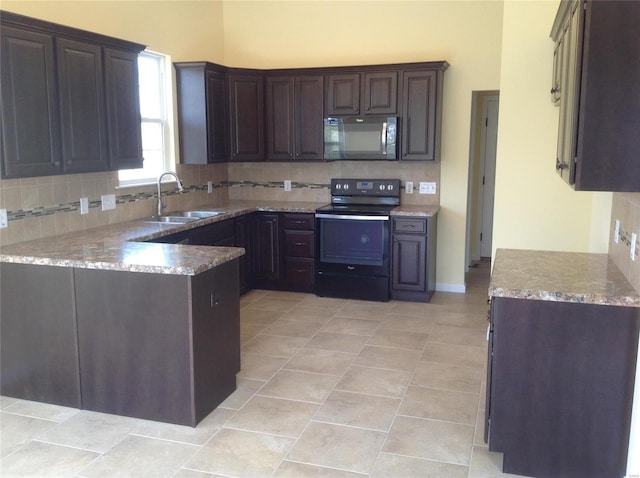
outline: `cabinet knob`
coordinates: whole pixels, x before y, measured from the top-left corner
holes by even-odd
[[[61,162],[59,161],[55,161],[53,164],[54,166],[59,167],[61,164]]]
[[[212,291],[210,298],[210,307],[212,308],[220,304],[220,298],[213,292]]]
[[[67,164],[71,165],[73,164],[73,160],[67,160],[66,163]]]

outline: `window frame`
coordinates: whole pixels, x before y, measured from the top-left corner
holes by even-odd
[[[141,168],[118,171],[119,188],[155,185],[160,174],[165,171],[174,170],[175,164],[173,96],[173,84],[171,72],[171,58],[167,55],[147,50],[140,52],[137,58],[152,58],[156,60],[160,67],[158,78],[161,94],[161,117],[143,117],[141,107],[141,129],[144,124],[161,124],[163,135],[162,142],[163,158],[159,169],[149,169]],[[139,89],[144,88],[139,79]],[[122,175],[121,171],[128,171]]]

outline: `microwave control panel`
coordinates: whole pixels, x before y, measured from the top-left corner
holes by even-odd
[[[390,179],[331,179],[331,194],[334,196],[381,196],[400,197],[400,180]]]

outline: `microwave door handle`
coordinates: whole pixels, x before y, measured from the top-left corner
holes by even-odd
[[[383,146],[383,150],[386,149],[387,135],[387,122],[385,122],[384,121],[381,135],[381,145]]]

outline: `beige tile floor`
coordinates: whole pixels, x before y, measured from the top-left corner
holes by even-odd
[[[486,321],[489,262],[482,262],[467,275],[467,294],[436,293],[429,304],[398,302],[383,303],[320,298],[310,294],[252,291],[241,298],[242,366],[236,391],[195,428],[159,423],[0,397],[0,477],[39,476],[62,477],[108,477],[121,476],[195,478],[216,477],[360,477],[488,478],[509,476],[500,472],[502,456],[488,451],[482,439],[486,359]]]

